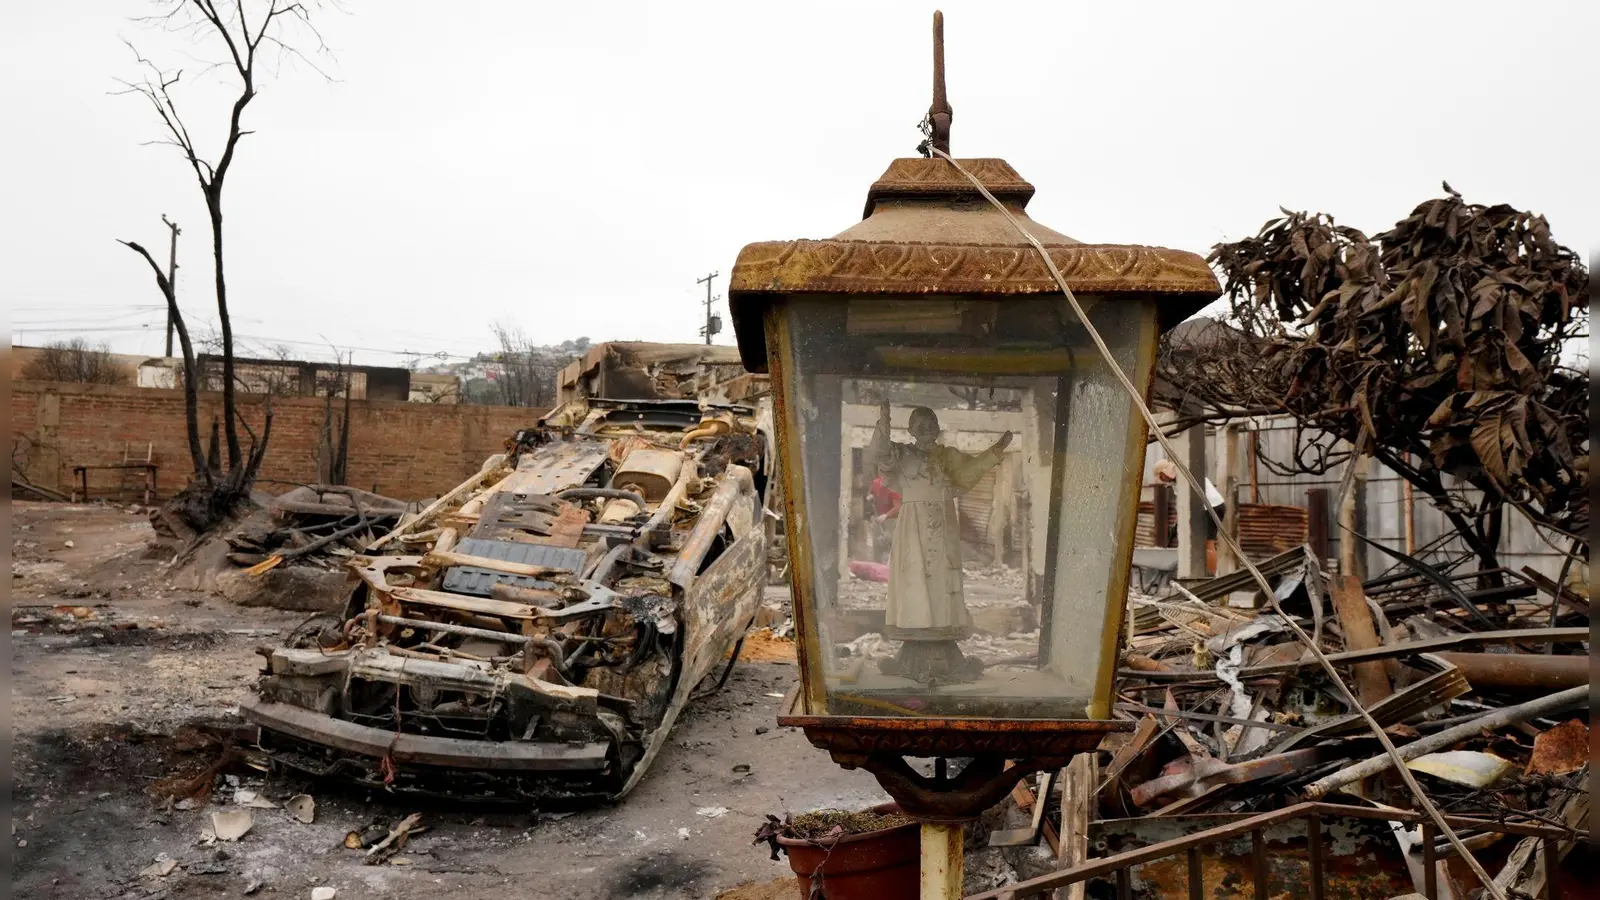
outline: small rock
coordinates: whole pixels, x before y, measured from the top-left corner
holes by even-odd
[[[738,774],[747,774],[751,772],[752,768],[750,764],[737,764],[732,767],[732,772]]]
[[[678,837],[682,840],[689,840],[691,836],[690,828],[682,827],[677,830]]]
[[[141,871],[140,875],[146,877],[166,877],[177,867],[177,861],[163,854],[155,858],[155,862]]]
[[[703,807],[696,810],[696,814],[708,818],[719,818],[731,811],[726,807]]]
[[[196,806],[195,800],[189,798],[184,798],[177,801],[174,807],[177,810],[184,811],[193,810]]]
[[[337,891],[334,887],[320,886],[312,889],[311,896],[311,900],[333,900],[337,895]]]
[[[70,549],[75,548],[75,543],[71,540],[65,540],[63,547]]]
[[[248,896],[257,893],[263,885],[262,881],[258,879],[250,879],[243,890],[243,894]]]
[[[754,733],[757,735],[762,735],[768,733],[770,730],[770,728],[766,726],[759,726],[754,729]]]

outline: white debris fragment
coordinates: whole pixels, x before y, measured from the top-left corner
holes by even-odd
[[[240,810],[213,812],[211,817],[212,831],[217,839],[225,841],[237,841],[250,831],[253,826],[253,815],[248,809]]]
[[[701,807],[696,810],[697,815],[708,818],[719,818],[731,811],[728,807]]]
[[[311,900],[333,900],[337,895],[337,889],[329,886],[320,886],[312,889],[311,896]]]
[[[680,827],[677,831],[678,837],[682,840],[689,840],[691,836],[690,828],[684,827]]]
[[[234,804],[256,809],[277,809],[278,805],[263,797],[256,791],[247,789],[238,789],[234,795]]]
[[[315,803],[314,798],[307,794],[297,794],[286,801],[284,808],[297,820],[304,824],[313,824],[315,817]]]

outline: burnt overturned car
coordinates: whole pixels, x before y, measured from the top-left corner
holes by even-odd
[[[508,452],[349,561],[359,580],[342,614],[315,618],[270,652],[254,696],[240,711],[260,728],[260,744],[280,766],[400,792],[420,792],[459,800],[527,802],[546,808],[620,798],[640,781],[692,694],[721,683],[759,606],[766,577],[767,518],[761,504],[771,466],[769,443],[749,407],[707,406],[691,401],[611,401],[587,399],[566,404],[508,442]]]

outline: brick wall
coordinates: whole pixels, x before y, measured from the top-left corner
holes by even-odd
[[[13,460],[33,483],[69,492],[73,466],[121,462],[124,445],[153,443],[160,496],[169,496],[185,486],[190,470],[182,391],[18,381],[11,385]],[[351,485],[409,501],[439,495],[478,470],[486,456],[504,450],[504,442],[516,429],[531,426],[543,411],[518,408],[355,400],[352,405],[348,470]],[[270,483],[267,479],[306,484],[317,477],[314,454],[324,416],[322,398],[274,397],[274,426],[261,474],[260,489],[277,494],[293,486]],[[221,394],[203,392],[199,398],[202,446],[208,441],[211,419],[221,420]],[[120,472],[90,471],[91,496],[114,494],[120,484]],[[263,397],[243,394],[237,399],[249,423],[260,432]],[[248,433],[241,431],[241,443],[248,447]]]

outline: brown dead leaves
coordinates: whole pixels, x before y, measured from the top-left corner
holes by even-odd
[[[1588,402],[1586,378],[1563,363],[1562,350],[1585,332],[1588,274],[1575,252],[1554,242],[1544,218],[1506,206],[1468,204],[1446,184],[1446,196],[1426,201],[1389,231],[1371,238],[1324,215],[1291,213],[1267,223],[1255,237],[1215,247],[1210,259],[1224,274],[1236,321],[1267,344],[1258,362],[1263,382],[1283,387],[1283,405],[1297,417],[1355,443],[1367,436],[1365,450],[1395,459],[1418,455],[1421,470],[1461,477],[1496,498],[1512,499],[1546,521],[1572,530],[1586,523]]]

